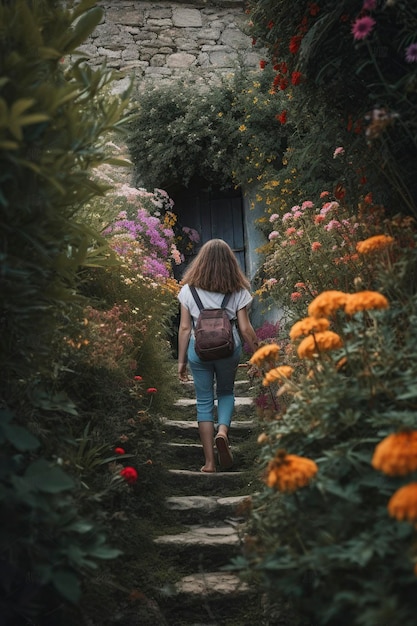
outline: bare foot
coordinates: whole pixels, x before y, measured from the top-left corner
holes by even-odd
[[[206,473],[214,473],[216,472],[216,468],[212,466],[206,465],[204,465],[200,470],[201,472]]]

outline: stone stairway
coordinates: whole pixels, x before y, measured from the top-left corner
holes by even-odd
[[[252,444],[256,437],[256,422],[253,418],[253,400],[247,396],[249,384],[245,381],[236,381],[236,392],[235,413],[230,431],[230,437],[235,463],[231,471],[206,474],[199,472],[204,460],[195,417],[195,402],[192,383],[183,385],[184,395],[173,407],[173,417],[164,421],[164,431],[170,464],[167,489],[171,495],[166,500],[166,505],[172,511],[174,524],[181,524],[182,532],[158,536],[154,541],[170,561],[178,564],[179,579],[173,582],[166,594],[162,608],[168,626],[251,626],[255,623],[259,624],[259,601],[254,590],[241,581],[237,575],[224,569],[233,558],[241,554],[243,546],[243,524],[254,486],[251,481],[253,477],[253,467],[245,467],[244,447]]]

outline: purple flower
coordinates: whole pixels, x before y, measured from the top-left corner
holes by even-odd
[[[405,58],[408,63],[417,62],[417,43],[411,43],[406,49],[405,54]]]

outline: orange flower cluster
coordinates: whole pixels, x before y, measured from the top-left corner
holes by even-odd
[[[310,304],[308,308],[309,316],[318,318],[331,316],[335,311],[344,307],[348,296],[343,292],[335,290],[328,290],[330,291],[325,291],[318,295]]]
[[[319,318],[307,317],[300,320],[293,325],[290,331],[289,336],[293,340],[301,336],[307,335],[313,332],[319,332],[324,331],[328,329],[330,325],[329,320],[323,317]]]
[[[284,365],[272,369],[267,372],[263,380],[263,386],[268,386],[273,382],[277,380],[282,380],[290,377],[293,372],[293,367]]]
[[[372,466],[386,474],[392,476],[402,476],[417,470],[417,431],[402,431],[404,432],[394,433],[388,436],[376,446],[372,460]]]
[[[388,510],[390,515],[400,521],[405,520],[411,522],[417,521],[417,482],[413,482],[397,490],[390,499],[388,505]]]
[[[389,246],[394,242],[394,238],[390,236],[384,235],[377,235],[366,239],[357,243],[356,248],[357,252],[361,254],[367,254],[371,252],[387,248]]]
[[[370,291],[362,291],[354,294],[348,294],[347,300],[345,306],[345,314],[352,315],[359,311],[374,309],[386,309],[389,305],[387,298],[378,292]]]
[[[261,347],[254,353],[249,361],[251,364],[259,366],[265,361],[270,361],[275,359],[280,349],[278,345],[274,343],[270,344],[267,344]]]
[[[298,356],[301,358],[312,358],[320,352],[327,351],[334,349],[340,348],[343,344],[341,337],[337,333],[327,330],[306,337],[302,340],[297,349]]]
[[[287,454],[285,450],[280,449],[269,463],[267,469],[266,484],[271,487],[283,492],[293,492],[309,484],[312,478],[316,475],[318,468],[315,462],[307,458],[299,456]]]

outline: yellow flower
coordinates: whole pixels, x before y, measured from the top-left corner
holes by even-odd
[[[217,117],[222,117],[223,116],[223,112],[219,112],[217,115],[219,116]]]
[[[378,292],[370,291],[362,291],[354,294],[348,294],[345,306],[345,310],[346,314],[351,315],[359,311],[371,309],[386,309],[389,305],[387,298]]]
[[[285,450],[280,449],[269,463],[267,467],[267,475],[265,481],[268,486],[283,492],[293,492],[299,488],[306,486],[316,474],[318,470],[316,463],[308,458],[287,454]]]
[[[404,431],[389,435],[376,446],[372,460],[372,466],[386,474],[392,476],[402,476],[417,470],[417,431]]]
[[[390,499],[388,505],[388,510],[390,515],[398,520],[406,520],[414,523],[417,519],[417,482],[413,482],[397,490]]]
[[[291,329],[289,334],[291,339],[293,340],[301,336],[306,335],[312,332],[318,332],[328,330],[330,323],[327,318],[321,318],[307,317],[301,320],[300,320],[293,325]]]
[[[301,358],[312,358],[320,352],[340,348],[343,344],[341,337],[332,331],[326,330],[327,331],[319,332],[313,335],[309,335],[302,340],[297,349],[298,356]]]
[[[247,129],[246,125],[243,124],[239,126],[239,131],[242,132],[246,131]]]
[[[279,346],[274,343],[270,344],[267,344],[261,347],[254,353],[249,361],[252,364],[257,365],[261,365],[263,361],[275,359],[277,355],[279,350]]]
[[[293,368],[291,366],[287,366],[283,365],[272,369],[267,372],[263,380],[263,386],[269,386],[269,384],[276,380],[282,380],[290,377],[293,372]]]
[[[357,252],[361,254],[366,254],[373,251],[380,250],[384,249],[389,246],[394,242],[394,238],[390,236],[384,235],[377,235],[366,239],[357,243],[356,248]]]
[[[335,290],[328,290],[330,291],[325,291],[318,295],[309,305],[308,310],[309,315],[316,318],[327,317],[331,315],[337,310],[344,307],[348,296],[346,293]]]

